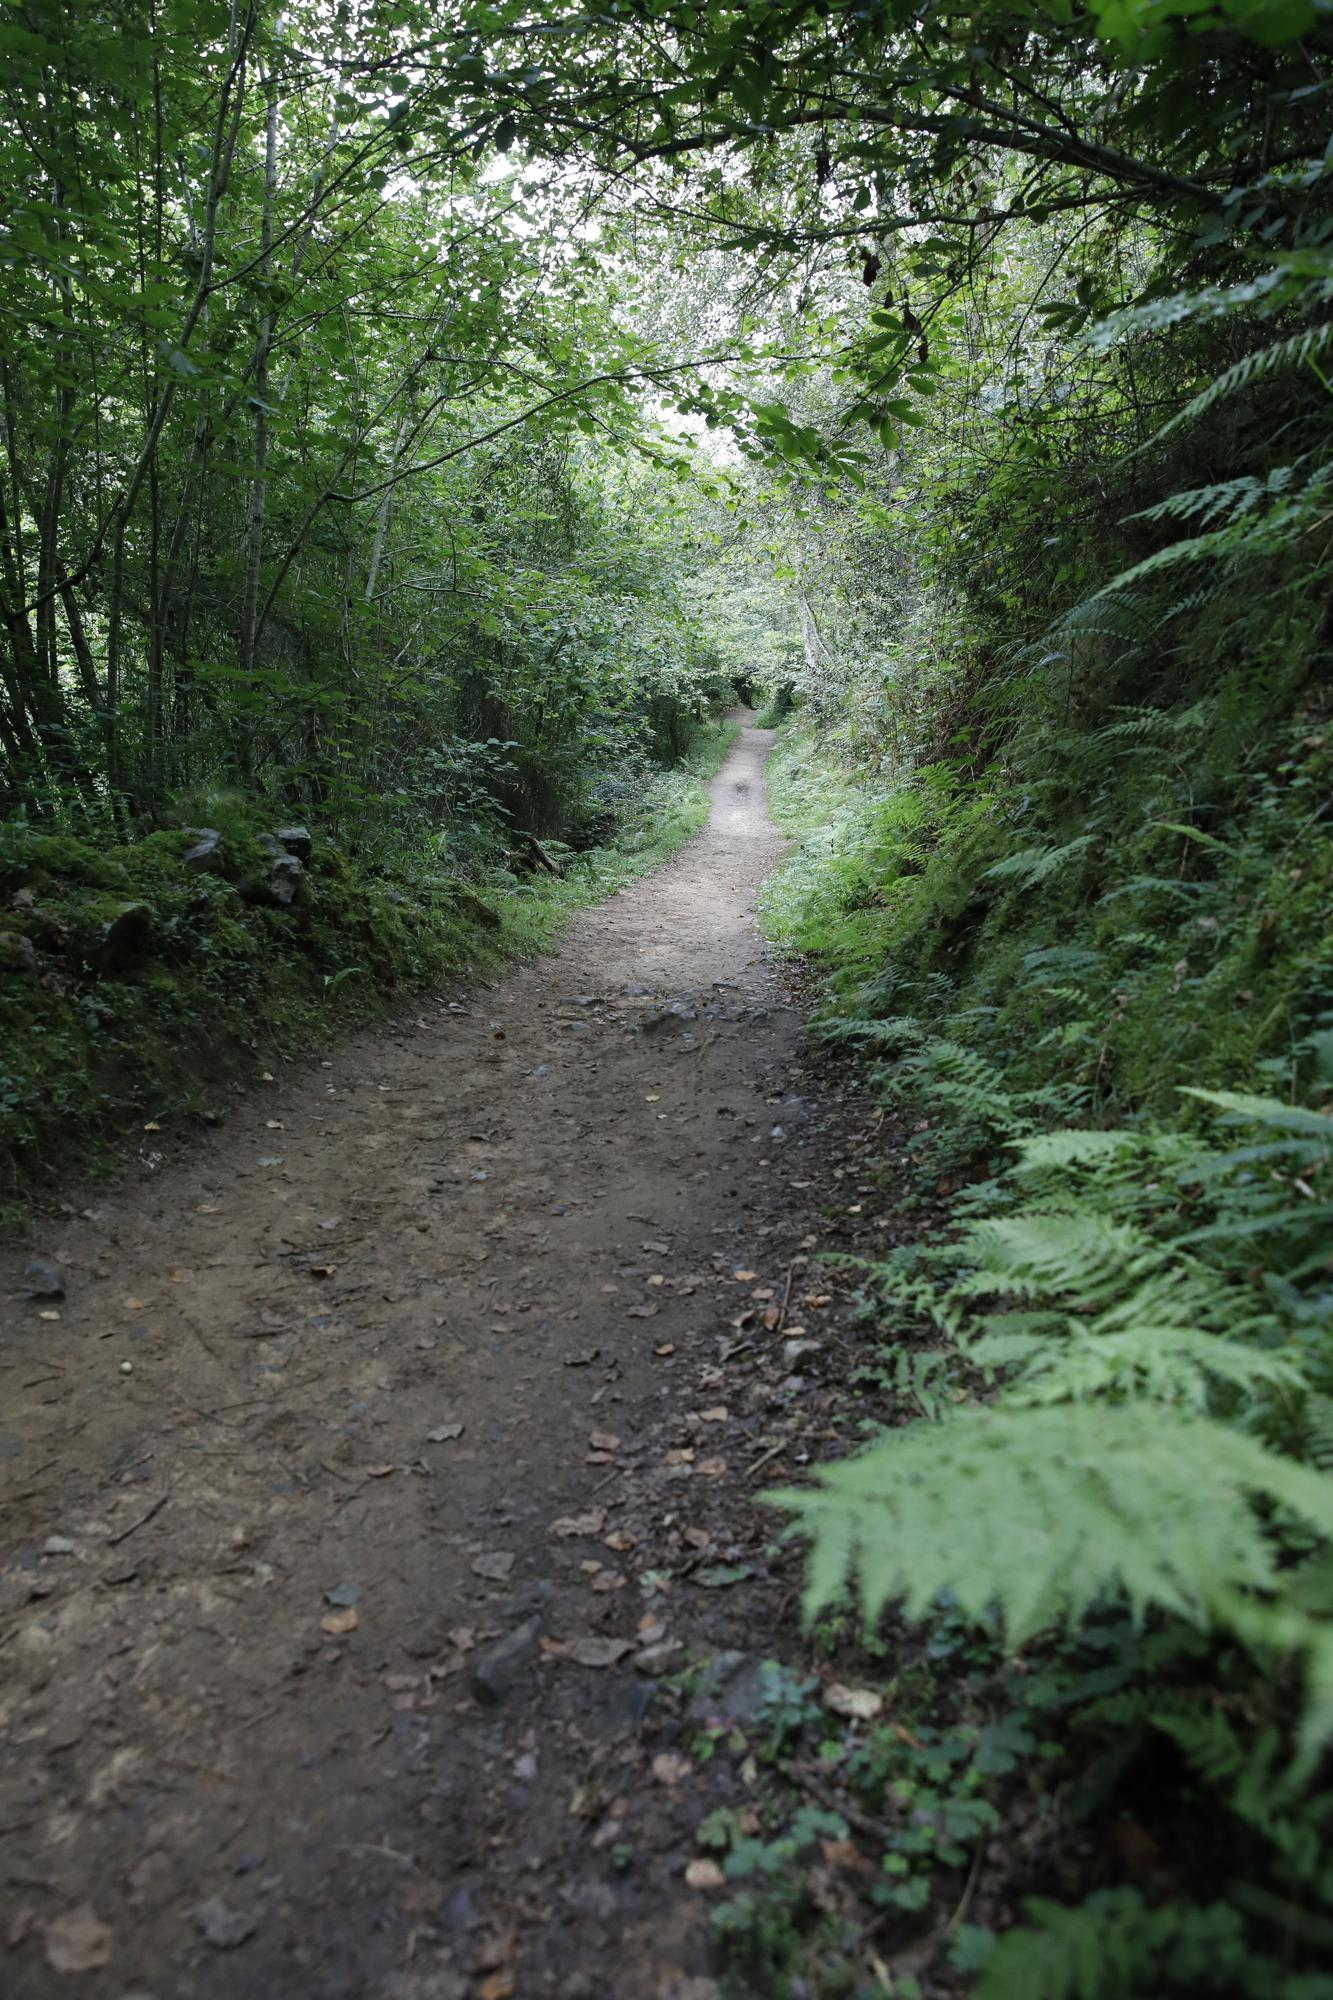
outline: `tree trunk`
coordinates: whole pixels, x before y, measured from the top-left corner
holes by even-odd
[[[273,317],[267,293],[260,317],[255,357],[255,418],[253,464],[248,504],[241,630],[240,663],[244,676],[253,675],[255,664],[266,498],[266,470],[269,432],[267,406]],[[266,84],[267,99],[264,188],[258,273],[261,286],[267,287],[271,274],[271,251],[277,171],[277,87],[270,76]]]

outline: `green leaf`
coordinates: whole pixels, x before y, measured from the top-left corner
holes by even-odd
[[[811,1488],[766,1494],[767,1501],[789,1511],[815,1544],[805,1608],[812,1618],[854,1578],[868,1625],[896,1600],[912,1618],[924,1618],[944,1592],[975,1622],[997,1615],[1014,1643],[1078,1618],[1107,1594],[1125,1594],[1138,1614],[1158,1608],[1202,1624],[1222,1614],[1229,1593],[1271,1590],[1276,1577],[1275,1557],[1254,1505],[1259,1500],[1289,1508],[1321,1536],[1333,1535],[1333,1480],[1278,1456],[1227,1425],[1149,1405],[966,1410],[939,1424],[913,1424],[851,1459],[821,1470]]]

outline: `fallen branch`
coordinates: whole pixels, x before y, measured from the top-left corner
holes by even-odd
[[[108,1538],[108,1546],[114,1546],[120,1544],[153,1519],[167,1503],[171,1493],[168,1489],[144,1513],[124,1529]]]
[[[783,1330],[789,1309],[795,1274],[798,1267],[804,1270],[808,1265],[808,1258],[801,1256],[792,1259],[788,1269],[782,1303],[774,1330],[775,1334],[780,1334]]]
[[[558,879],[563,879],[564,870],[535,836],[529,832],[522,832],[520,836],[527,844],[537,862]]]

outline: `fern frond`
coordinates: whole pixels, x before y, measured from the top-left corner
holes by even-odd
[[[1293,1789],[1290,1769],[1279,1770],[1281,1743],[1277,1731],[1269,1727],[1247,1741],[1225,1714],[1215,1708],[1204,1709],[1192,1703],[1170,1711],[1156,1711],[1151,1717],[1154,1727],[1177,1743],[1193,1770],[1251,1824],[1272,1835],[1276,1815],[1291,1804]]]
[[[1187,901],[1203,893],[1205,885],[1152,876],[1139,876],[1104,894],[1099,900],[1104,905],[1126,896],[1146,894],[1168,894]]]
[[[1233,513],[1223,525],[1171,543],[1117,575],[1084,602],[1080,610],[1085,612],[1133,589],[1167,569],[1184,564],[1272,555],[1289,546],[1325,518],[1329,504],[1328,488],[1333,481],[1333,463],[1314,470],[1299,489],[1284,490],[1264,512],[1246,507]],[[1333,340],[1333,322],[1325,330]]]
[[[830,1267],[857,1268],[866,1271],[868,1282],[879,1302],[887,1306],[897,1306],[943,1325],[939,1288],[923,1275],[899,1269],[890,1264],[865,1265],[862,1260],[847,1257],[827,1256],[822,1261]]]
[[[1311,1463],[1323,1472],[1333,1472],[1333,1397],[1312,1392],[1306,1396],[1303,1411],[1306,1455]]]
[[[1171,1903],[1150,1911],[1135,1890],[1102,1891],[1075,1909],[1036,1898],[1026,1901],[1027,1924],[1008,1931],[995,1944],[976,1988],[976,2000],[1124,2000],[1171,1991],[1194,1996],[1206,1991],[1279,1995],[1281,1973],[1275,1962],[1249,1952],[1241,1913],[1223,1904],[1205,1906]]]
[[[1333,1152],[1333,1117],[1297,1106],[1287,1105],[1276,1099],[1247,1094],[1184,1086],[1181,1093],[1225,1111],[1234,1119],[1263,1124],[1272,1128],[1312,1136]]]
[[[1024,954],[1022,962],[1024,971],[1030,974],[1039,972],[1069,975],[1091,971],[1105,963],[1105,954],[1097,950],[1068,946],[1049,946],[1035,949]]]
[[[1014,1092],[1005,1085],[1000,1072],[972,1049],[950,1040],[934,1037],[900,1063],[892,1076],[884,1078],[885,1086],[893,1096],[915,1091],[980,1121],[1013,1140],[1032,1129],[1028,1107],[1036,1102],[1031,1093]]]
[[[1333,279],[1327,254],[1319,249],[1286,252],[1276,257],[1268,268],[1234,284],[1211,285],[1126,307],[1108,315],[1091,330],[1088,343],[1095,353],[1105,351],[1131,335],[1161,331],[1192,321],[1210,321],[1257,309],[1269,312],[1304,295],[1318,301],[1327,298]]]
[[[1303,457],[1292,464],[1272,469],[1264,479],[1248,476],[1174,493],[1130,518],[1149,522],[1195,520],[1205,525],[1236,521],[1268,502],[1289,493],[1305,462]]]
[[[1281,1734],[1271,1724],[1247,1740],[1224,1713],[1185,1702],[1167,1711],[1155,1710],[1150,1717],[1153,1726],[1176,1742],[1196,1774],[1223,1798],[1229,1809],[1260,1833],[1282,1853],[1288,1869],[1299,1880],[1310,1884],[1321,1870],[1325,1842],[1321,1820],[1326,1818],[1333,1802],[1325,1798],[1323,1814],[1307,1800],[1302,1811],[1293,1812],[1301,1791],[1301,1766],[1284,1760]]]
[[[1106,1163],[1141,1154],[1142,1143],[1136,1135],[1121,1128],[1108,1130],[1067,1128],[1036,1135],[1017,1144],[1018,1157],[1013,1171],[1029,1174],[1073,1167],[1100,1167]]]
[[[993,1330],[972,1343],[968,1351],[968,1359],[988,1376],[1005,1369],[1028,1364],[1040,1359],[1048,1346],[1050,1329],[1024,1332],[1017,1326],[1011,1325],[1001,1330]],[[1013,1314],[1005,1316],[1012,1322],[1024,1320],[1028,1315]]]
[[[1122,711],[1124,720],[1105,726],[1090,739],[1094,745],[1113,745],[1123,740],[1130,740],[1136,743],[1169,741],[1173,737],[1190,734],[1206,726],[1207,710],[1203,704],[1196,704],[1190,708],[1178,711],[1144,707],[1132,708]]]
[[[873,1047],[896,1048],[922,1041],[925,1032],[919,1021],[909,1016],[874,1018],[850,1016],[837,1018],[818,1018],[811,1025],[809,1032],[813,1038],[830,1044],[847,1043]]]
[[[1182,1246],[1235,1243],[1258,1237],[1288,1234],[1301,1237],[1319,1235],[1325,1242],[1333,1224],[1333,1203],[1321,1203],[1295,1208],[1278,1198],[1274,1189],[1257,1191],[1253,1212],[1245,1216],[1230,1212],[1216,1222],[1191,1232],[1178,1240]],[[1293,1278],[1309,1276],[1327,1259],[1316,1256],[1289,1275]]]
[[[1211,1382],[1220,1381],[1251,1394],[1263,1387],[1296,1391],[1304,1385],[1299,1366],[1275,1353],[1183,1326],[1134,1325],[1120,1334],[1084,1333],[1071,1323],[1069,1340],[1057,1345],[1048,1339],[1031,1342],[1027,1364],[1021,1383],[1008,1400],[1016,1406],[1111,1398],[1148,1398],[1204,1413],[1208,1407]],[[970,1357],[985,1364],[992,1352],[992,1336],[986,1335],[969,1348]]]
[[[1321,1535],[1333,1534],[1333,1480],[1274,1454],[1230,1427],[1149,1404],[965,1410],[938,1424],[895,1431],[861,1454],[820,1470],[815,1486],[769,1494],[813,1540],[805,1608],[812,1618],[854,1580],[865,1619],[872,1625],[891,1601],[901,1601],[909,1618],[922,1619],[946,1590],[974,1622],[997,1614],[1013,1644],[1078,1617],[1106,1595],[1123,1594],[1139,1614],[1155,1607],[1200,1624],[1227,1614],[1228,1599],[1271,1588],[1277,1571],[1273,1550],[1251,1503],[1257,1499],[1288,1508]]]
[[[977,1268],[955,1287],[956,1295],[975,1297],[1009,1291],[1026,1296],[1073,1294],[1083,1307],[1099,1303],[1135,1287],[1144,1273],[1161,1265],[1164,1248],[1137,1228],[1112,1221],[1100,1214],[1029,1212],[981,1220],[970,1226],[961,1242],[962,1255]]]
[[[1040,886],[1086,850],[1092,842],[1092,835],[1082,835],[1058,848],[1035,847],[1022,850],[992,865],[983,872],[983,879],[1017,880],[1022,888],[1031,888]]]
[[[1156,444],[1204,414],[1217,403],[1263,377],[1285,369],[1305,366],[1325,352],[1333,341],[1333,322],[1326,322],[1297,333],[1244,357],[1220,375],[1162,427],[1150,442]]]

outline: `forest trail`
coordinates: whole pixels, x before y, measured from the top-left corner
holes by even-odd
[[[559,951],[501,981],[340,1046],[330,1061],[257,1089],[185,1159],[57,1224],[40,1248],[68,1274],[58,1322],[8,1297],[3,1312],[0,1845],[5,1898],[0,1983],[11,2000],[49,1995],[66,1933],[93,1963],[77,1990],[91,1996],[253,1996],[262,2000],[706,1994],[707,1901],[684,1884],[694,1815],[663,1771],[656,1679],[694,1650],[733,1643],[738,1596],[673,1580],[730,1558],[746,1467],[773,1457],[758,1409],[727,1408],[723,1371],[745,1265],[771,1270],[811,1114],[791,1092],[799,1025],[757,933],[755,894],[783,848],[766,815],[762,772],[773,734],[747,726],[712,787],[708,828],[667,867],[574,921]],[[515,1633],[516,1664],[476,1696],[477,1661]],[[581,1533],[552,1533],[551,1522],[582,1514]]]

